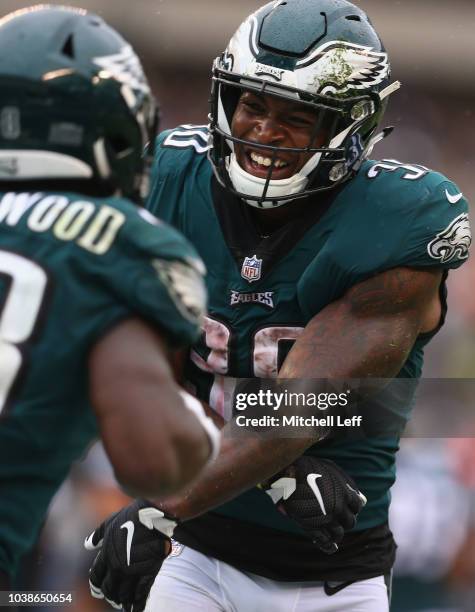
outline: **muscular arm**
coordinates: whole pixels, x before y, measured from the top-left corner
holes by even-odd
[[[378,275],[351,288],[346,295],[328,306],[311,320],[294,344],[279,373],[279,378],[363,378],[367,377],[390,378],[398,373],[408,356],[418,335],[436,327],[440,318],[439,288],[442,272],[397,268]],[[191,518],[227,501],[258,483],[270,477],[291,463],[317,440],[313,438],[265,439],[248,437],[236,439],[224,435],[220,455],[215,463],[204,470],[187,493],[157,503],[166,511],[182,519]]]
[[[427,271],[402,268],[396,268],[352,287],[343,298],[329,305],[318,315],[312,319],[294,345],[279,373],[279,378],[392,378],[398,373],[408,356],[418,335],[436,327],[440,318],[440,304],[438,295],[441,278],[441,271]]]
[[[130,494],[142,496],[159,495],[174,491],[190,482],[204,465],[209,457],[210,447],[206,433],[196,417],[185,406],[173,377],[167,356],[168,350],[165,343],[157,332],[139,319],[128,319],[116,326],[93,347],[89,358],[90,396],[106,451],[114,468],[116,476]]]

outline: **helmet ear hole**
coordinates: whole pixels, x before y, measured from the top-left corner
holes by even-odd
[[[65,55],[70,58],[73,59],[75,58],[73,35],[72,34],[67,37],[67,38],[63,46],[61,51],[63,55]]]

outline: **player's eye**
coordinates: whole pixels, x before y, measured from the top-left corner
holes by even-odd
[[[265,108],[263,104],[256,100],[244,100],[243,104],[245,108],[248,112],[259,114],[264,112]]]
[[[314,126],[317,119],[315,115],[306,113],[307,114],[294,114],[287,116],[286,121],[290,124],[297,127],[310,128]]]

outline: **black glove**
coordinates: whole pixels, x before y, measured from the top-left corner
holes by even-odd
[[[100,599],[104,598],[113,607],[119,609],[123,608],[126,612],[140,612],[144,609],[151,586],[164,560],[171,550],[171,536],[176,523],[166,517],[162,511],[144,500],[138,500],[107,518],[85,541],[85,547],[89,550],[100,549],[90,569],[89,582],[92,596]]]
[[[345,532],[355,526],[357,516],[366,503],[366,498],[358,489],[353,479],[332,461],[304,455],[278,475],[271,481],[267,492],[283,513],[298,523],[309,535],[318,548],[327,554],[336,552]]]

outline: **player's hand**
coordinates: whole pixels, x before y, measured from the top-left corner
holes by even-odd
[[[143,500],[138,500],[107,518],[85,541],[85,549],[99,551],[91,567],[89,575],[90,590],[93,597],[106,600],[113,607],[119,609],[123,608],[126,612],[139,612],[143,610],[152,584],[164,560],[171,550],[171,536],[176,523],[165,517],[164,513],[150,503]]]
[[[279,474],[268,485],[267,493],[284,513],[298,523],[310,536],[319,549],[328,554],[334,554],[338,549],[338,545],[342,540],[346,531],[354,527],[357,516],[366,503],[366,498],[358,489],[353,479],[332,461],[304,455]]]

